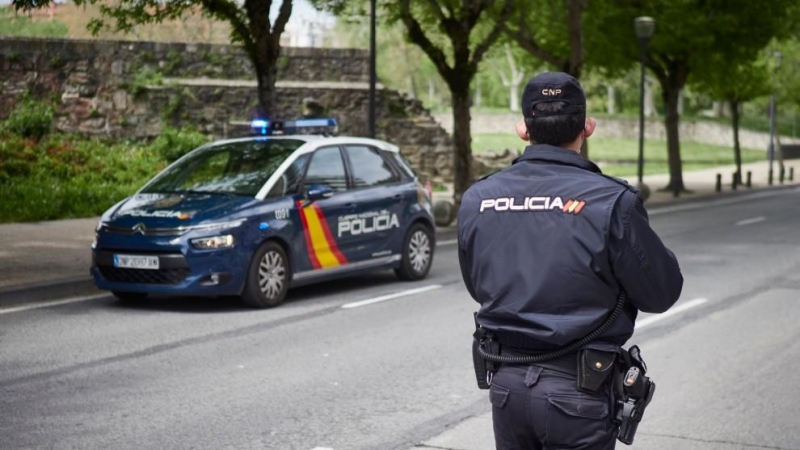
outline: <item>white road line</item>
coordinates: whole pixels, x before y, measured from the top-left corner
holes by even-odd
[[[679,205],[660,207],[654,205],[652,210],[648,209],[648,213],[650,216],[668,213],[693,210],[716,206],[732,204],[749,201],[755,199],[790,194],[795,194],[800,190],[795,188],[793,189],[785,189],[777,191],[770,191],[751,194],[738,197],[707,201],[703,201]]]
[[[748,218],[750,219],[745,219],[735,223],[736,226],[743,226],[752,224],[762,222],[766,220],[766,217],[762,216],[757,216],[759,217]]]
[[[446,240],[437,242],[437,247],[441,246],[457,244],[458,243],[458,239],[453,239],[449,240]]]
[[[431,285],[390,294],[347,304],[342,305],[343,309],[355,308],[385,301],[407,296],[441,288],[443,286],[436,284],[438,285]]]
[[[3,309],[0,309],[0,314],[8,314],[30,310],[62,305],[66,304],[82,302],[94,300],[110,296],[107,292],[106,294],[100,294],[92,296],[71,298],[67,299],[47,302],[37,303],[29,305],[16,307],[11,307]]]
[[[699,298],[681,304],[671,309],[664,313],[658,315],[650,316],[636,322],[635,327],[636,330],[640,329],[664,319],[701,305],[707,302],[708,300],[704,298]]]

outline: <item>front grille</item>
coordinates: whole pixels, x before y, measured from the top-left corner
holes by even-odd
[[[147,229],[142,226],[141,228],[135,228],[139,225],[132,227],[121,227],[104,224],[101,228],[108,233],[129,236],[134,235],[138,233],[144,236],[151,237],[178,236],[186,233],[189,229],[185,227],[163,228],[151,228]]]
[[[98,266],[98,268],[104,278],[112,282],[167,285],[177,284],[186,279],[190,272],[189,268],[163,269],[155,270],[141,269],[119,268],[108,266]]]

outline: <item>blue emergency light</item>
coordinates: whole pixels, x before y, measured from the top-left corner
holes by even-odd
[[[288,135],[335,135],[338,130],[338,125],[335,119],[331,118],[318,118],[316,119],[301,119],[285,121],[280,120],[272,121],[261,119],[256,119],[251,122],[251,128],[255,134],[265,136]]]

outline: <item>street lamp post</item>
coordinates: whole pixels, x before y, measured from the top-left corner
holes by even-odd
[[[369,73],[369,85],[368,128],[369,138],[376,138],[376,85],[377,81],[376,70],[376,6],[377,0],[371,0],[370,29],[370,50]]]
[[[772,92],[770,100],[770,134],[768,148],[768,158],[769,162],[768,177],[768,184],[773,185],[773,164],[775,153],[775,148],[774,144],[775,138],[775,123],[776,107],[775,84],[775,73],[780,66],[782,60],[782,56],[781,52],[777,51],[773,53],[776,60],[776,66],[772,76],[773,83]]]
[[[653,18],[649,17],[637,17],[634,22],[636,34],[640,44],[640,56],[641,68],[640,81],[639,124],[639,147],[637,171],[638,181],[638,187],[644,199],[649,198],[649,188],[644,184],[643,179],[644,153],[644,130],[645,124],[644,120],[645,70],[647,54],[647,46],[654,32],[655,26],[655,22]]]

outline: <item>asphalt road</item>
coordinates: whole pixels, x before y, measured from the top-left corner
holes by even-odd
[[[438,248],[431,276],[421,283],[400,283],[389,272],[297,289],[280,308],[260,311],[245,309],[232,300],[159,298],[136,304],[123,304],[109,297],[27,310],[0,310],[0,449],[405,449],[438,434],[455,424],[490,410],[485,392],[476,390],[470,355],[473,305],[461,283],[454,245],[446,241]],[[655,211],[651,222],[679,257],[686,280],[683,296],[670,316],[642,315],[633,342],[639,343],[659,388],[633,447],[645,449],[800,449],[800,326],[800,191],[793,189],[712,203],[702,203]],[[366,300],[384,300],[348,308],[342,306]]]

